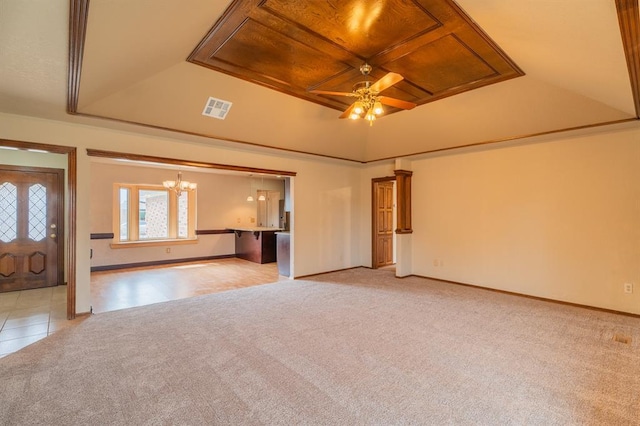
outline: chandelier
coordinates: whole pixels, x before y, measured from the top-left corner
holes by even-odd
[[[197,184],[182,180],[182,174],[179,170],[177,180],[169,180],[163,181],[163,186],[168,189],[174,191],[179,198],[181,196],[182,192],[196,190]]]

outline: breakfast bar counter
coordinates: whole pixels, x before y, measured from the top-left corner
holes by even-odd
[[[276,232],[281,231],[281,228],[251,227],[245,227],[243,228],[228,228],[234,231],[235,235],[235,251],[236,257],[261,264],[275,262],[276,260]]]

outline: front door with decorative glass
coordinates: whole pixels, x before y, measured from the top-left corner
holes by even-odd
[[[64,280],[63,267],[63,244],[64,240],[63,219],[63,194],[64,170],[32,167],[19,167],[0,165],[0,292],[47,287],[62,284]]]

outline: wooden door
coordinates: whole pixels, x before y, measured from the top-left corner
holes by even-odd
[[[393,212],[394,198],[393,193],[394,181],[385,181],[373,182],[373,210],[374,252],[373,267],[376,268],[393,264]]]
[[[50,169],[31,167],[17,167],[0,165],[0,292],[47,287],[63,284],[63,241],[64,237],[63,224],[63,189],[64,171],[59,169]]]

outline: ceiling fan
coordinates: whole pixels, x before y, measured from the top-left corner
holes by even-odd
[[[363,118],[369,121],[371,126],[376,118],[384,113],[383,104],[402,109],[409,110],[415,107],[415,103],[379,95],[379,93],[404,79],[402,75],[396,73],[390,72],[377,81],[372,83],[368,78],[372,68],[369,64],[365,63],[360,67],[360,71],[363,75],[365,80],[355,84],[352,92],[339,92],[316,90],[311,90],[310,93],[318,94],[344,96],[354,97],[358,99],[342,113],[339,118],[345,118],[356,119]]]

